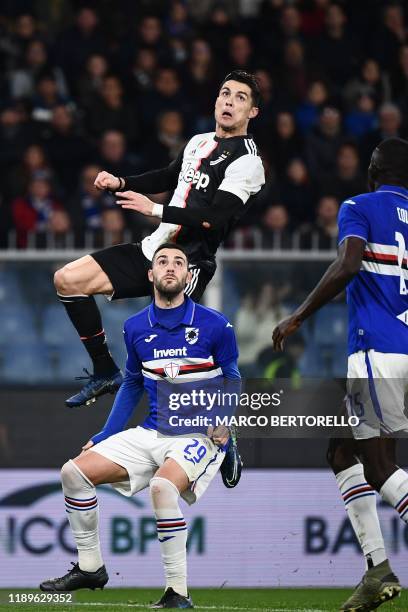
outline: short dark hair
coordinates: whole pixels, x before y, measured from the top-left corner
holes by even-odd
[[[250,88],[251,92],[252,101],[254,106],[258,107],[260,102],[260,93],[259,84],[257,79],[254,74],[247,72],[243,70],[234,70],[225,76],[220,86],[220,90],[227,81],[232,80],[246,84]]]
[[[184,254],[187,260],[187,265],[189,262],[189,258],[187,253],[185,249],[181,246],[176,243],[172,242],[165,242],[158,246],[154,253],[152,258],[152,262],[153,262],[159,252],[164,249],[169,249],[178,250]]]
[[[369,181],[378,185],[382,183],[400,185],[408,188],[408,141],[397,137],[393,137],[382,141],[373,152],[368,170],[368,175]]]

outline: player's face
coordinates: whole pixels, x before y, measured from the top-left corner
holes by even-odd
[[[215,104],[215,117],[217,125],[226,132],[236,132],[241,131],[246,132],[246,128],[249,120],[257,115],[259,109],[253,105],[250,86],[233,80],[230,80],[225,82],[221,88]]]
[[[149,272],[149,279],[153,284],[155,289],[164,296],[169,297],[173,297],[183,292],[187,283],[189,282],[191,275],[189,271],[186,257],[182,252],[175,249],[161,249],[152,262],[152,268]]]

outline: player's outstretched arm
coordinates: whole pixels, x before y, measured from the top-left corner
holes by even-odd
[[[293,314],[286,318],[277,325],[272,334],[273,346],[275,350],[283,350],[284,342],[285,338],[289,336],[295,332],[307,318],[343,291],[349,282],[360,271],[365,245],[365,240],[353,236],[345,239],[340,246],[337,258],[329,267],[317,285],[301,305],[297,308]]]
[[[94,183],[97,188],[102,190],[117,191],[132,191],[144,193],[160,193],[175,189],[177,185],[179,173],[181,170],[183,155],[183,151],[181,151],[177,158],[170,163],[167,167],[132,176],[118,177],[104,171],[99,173],[96,178]]]
[[[110,413],[102,430],[90,439],[95,444],[123,430],[131,417],[144,391],[143,382],[143,378],[141,374],[137,375],[126,370],[124,380],[116,396]]]

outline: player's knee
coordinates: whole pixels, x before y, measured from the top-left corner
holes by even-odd
[[[164,507],[164,505],[169,505],[174,498],[177,499],[178,497],[178,491],[174,484],[169,480],[165,478],[159,477],[153,477],[150,481],[149,485],[150,491],[151,500],[154,507]]]
[[[64,295],[68,295],[79,292],[77,273],[65,266],[55,272],[54,277],[54,285],[58,293]],[[81,293],[83,293],[83,288],[81,288]]]
[[[368,462],[364,463],[364,474],[367,481],[370,486],[374,489],[379,492],[382,487],[386,481],[395,470],[396,466],[390,462],[382,463],[383,464],[375,463],[374,465]]]
[[[61,481],[64,487],[70,487],[74,483],[78,476],[77,469],[76,471],[71,461],[67,461],[61,468]]]
[[[54,275],[54,285],[57,291],[63,294],[70,290],[70,275],[65,266],[57,270]]]

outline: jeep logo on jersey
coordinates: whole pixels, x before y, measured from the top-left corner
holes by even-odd
[[[210,177],[206,173],[196,170],[189,164],[180,174],[180,180],[183,180],[188,183],[192,183],[196,190],[203,188],[204,190],[208,186],[210,181]]]
[[[180,368],[180,367],[177,363],[171,362],[164,366],[164,371],[166,375],[170,378],[174,379],[178,376]]]
[[[185,332],[185,337],[186,341],[190,344],[195,344],[198,340],[199,333],[199,329],[198,328],[186,327]]]

